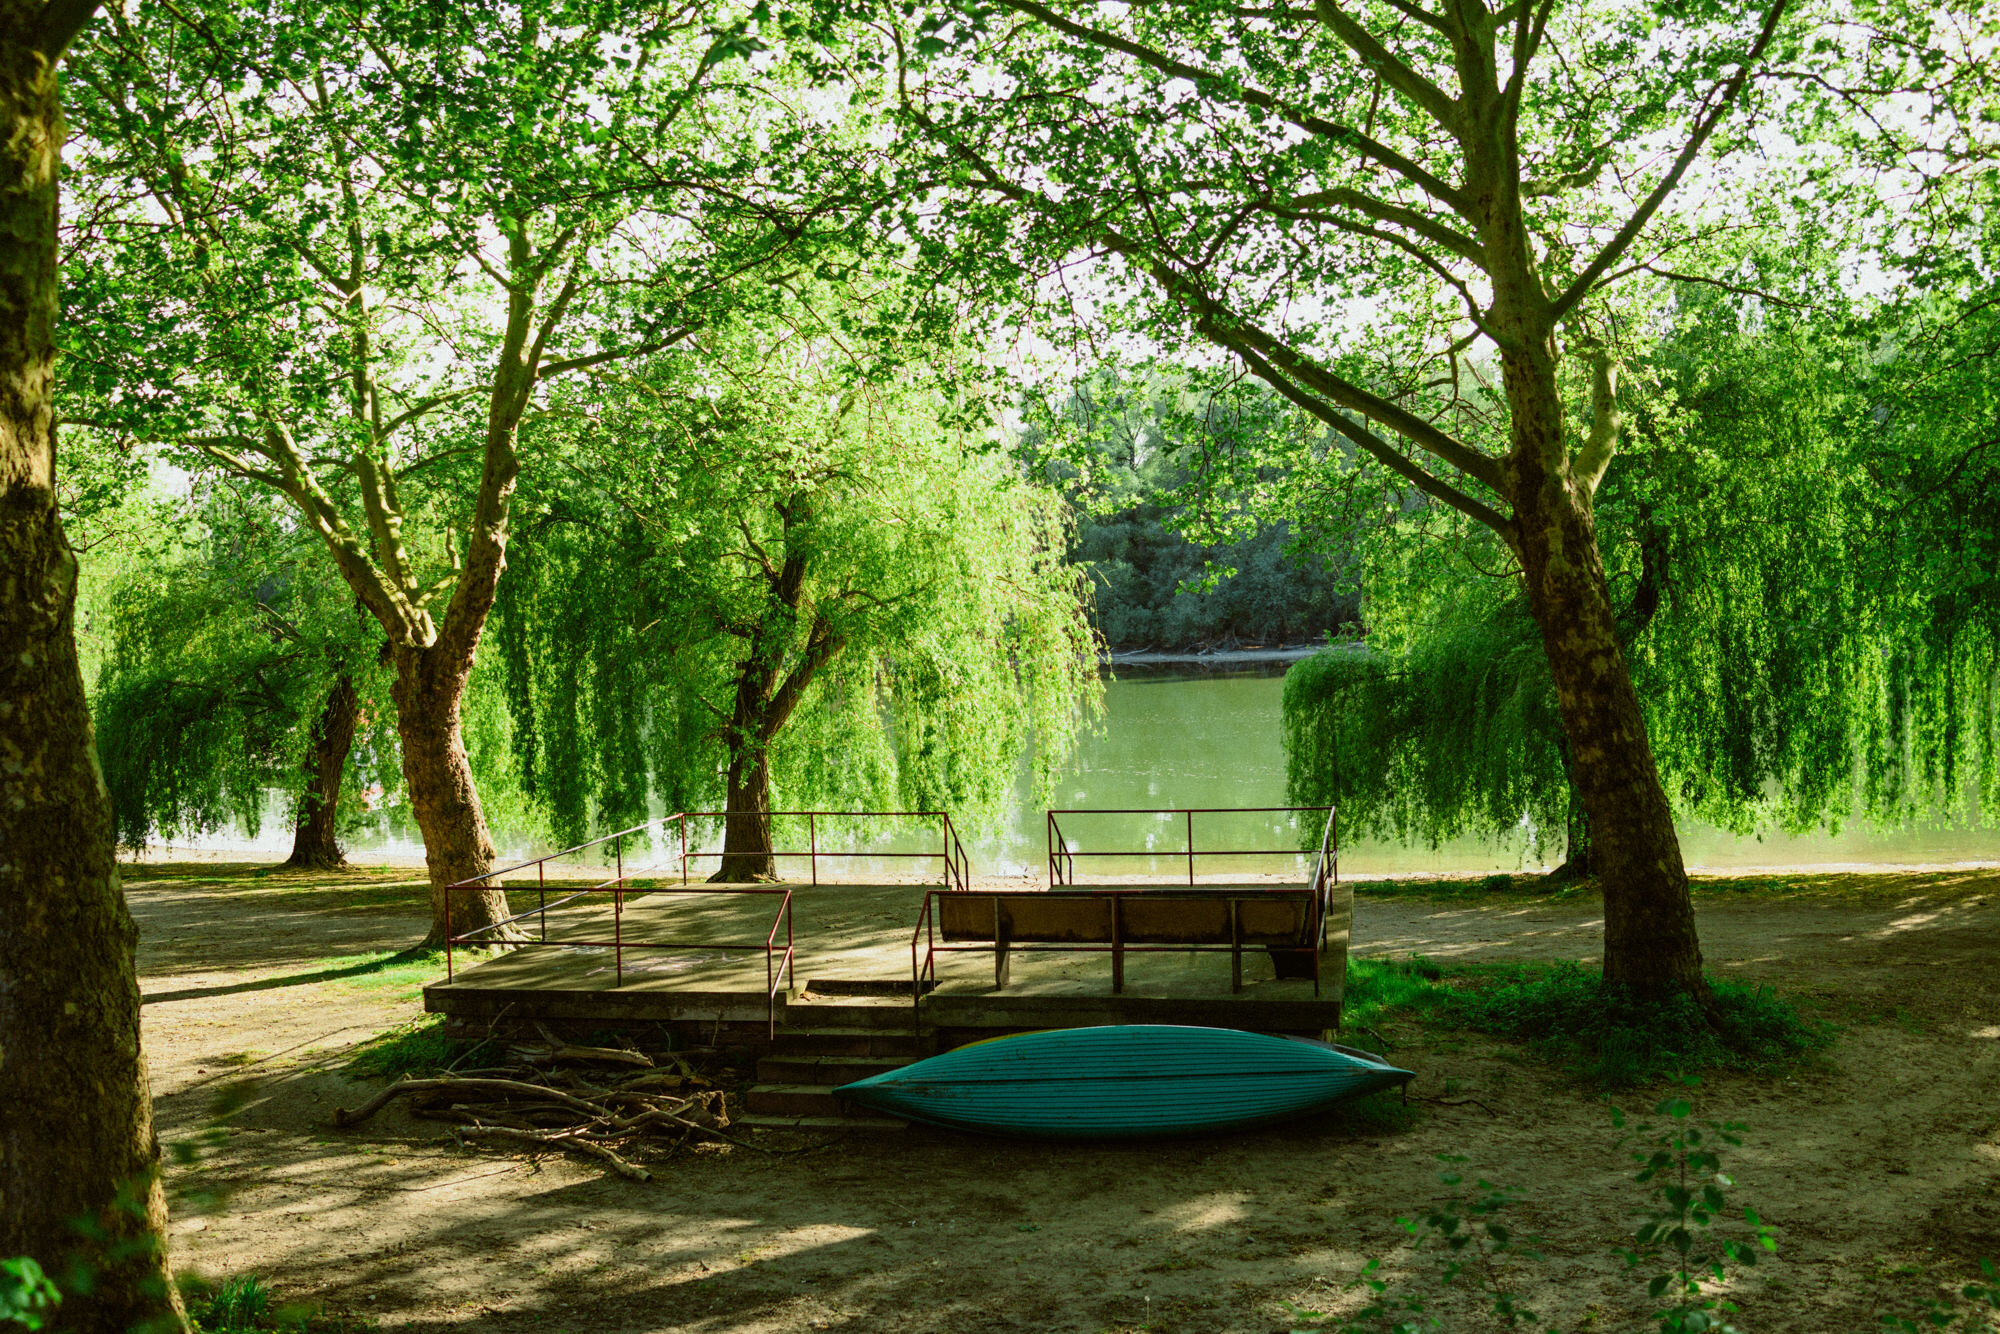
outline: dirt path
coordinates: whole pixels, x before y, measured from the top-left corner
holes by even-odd
[[[244,867],[132,867],[131,898],[140,923],[147,1045],[164,1138],[196,1152],[194,1165],[173,1168],[176,1261],[212,1275],[258,1272],[282,1292],[408,1329],[625,1331],[1278,1330],[1294,1324],[1287,1301],[1326,1310],[1367,1257],[1410,1268],[1397,1220],[1438,1196],[1438,1153],[1467,1154],[1478,1173],[1525,1189],[1518,1222],[1546,1238],[1547,1261],[1521,1271],[1530,1303],[1568,1328],[1640,1329],[1639,1292],[1609,1250],[1628,1234],[1637,1200],[1603,1105],[1510,1048],[1480,1040],[1391,1029],[1396,1056],[1421,1073],[1411,1111],[1391,1105],[1251,1134],[1139,1146],[1007,1144],[925,1131],[844,1140],[786,1159],[735,1151],[683,1152],[641,1186],[551,1158],[536,1163],[459,1150],[431,1124],[386,1114],[356,1132],[328,1129],[329,1109],[365,1095],[340,1069],[353,1043],[418,1013],[415,981],[335,961],[415,940],[425,923],[412,872],[244,878]],[[1783,1079],[1719,1078],[1702,1089],[1704,1111],[1748,1124],[1732,1167],[1740,1196],[1779,1229],[1780,1253],[1735,1290],[1745,1331],[1798,1334],[1874,1327],[1877,1307],[1908,1309],[2000,1248],[2000,873],[1797,877],[1786,894],[1741,895],[1714,881],[1698,901],[1711,971],[1776,985],[1846,1026],[1830,1056]],[[1446,961],[1595,956],[1600,922],[1594,900],[1363,898],[1355,930],[1363,952],[1418,952]]]

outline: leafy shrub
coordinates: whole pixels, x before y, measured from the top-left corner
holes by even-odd
[[[17,1324],[31,1331],[41,1329],[61,1300],[61,1294],[36,1261],[30,1257],[0,1260],[0,1325]]]

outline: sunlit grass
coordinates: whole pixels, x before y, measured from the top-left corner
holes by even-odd
[[[392,1079],[408,1074],[424,1075],[442,1071],[467,1052],[467,1048],[478,1044],[446,1036],[446,1016],[427,1014],[385,1031],[359,1044],[351,1051],[347,1065],[350,1072],[363,1076]]]

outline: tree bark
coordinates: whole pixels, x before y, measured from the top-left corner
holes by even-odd
[[[1572,778],[1590,826],[1591,858],[1605,902],[1604,983],[1645,1000],[1681,993],[1707,994],[1691,899],[1670,804],[1660,779],[1623,647],[1595,534],[1590,492],[1569,467],[1552,347],[1546,339],[1530,343],[1506,360],[1506,390],[1512,412],[1513,537],[1525,574],[1531,612],[1541,631],[1566,735]]]
[[[319,717],[312,729],[310,751],[304,763],[305,782],[295,819],[294,846],[284,866],[302,869],[329,870],[345,866],[345,858],[336,836],[336,820],[343,773],[360,718],[360,701],[351,678],[344,673],[338,676]]]
[[[0,1258],[31,1255],[59,1277],[79,1264],[93,1276],[88,1287],[70,1285],[57,1322],[65,1330],[185,1329],[165,1247],[165,1206],[141,1040],[134,956],[136,929],[125,902],[115,860],[109,801],[99,767],[73,635],[78,562],[62,530],[54,486],[53,331],[57,310],[57,200],[61,125],[54,60],[36,45],[46,16],[42,4],[0,0],[0,915]]]
[[[462,739],[462,702],[471,667],[471,656],[447,653],[441,644],[426,648],[395,647],[395,680],[392,686],[406,787],[425,846],[433,920],[422,946],[440,948],[450,936],[491,927],[481,939],[496,943],[526,938],[518,928],[494,926],[510,914],[498,877],[488,877],[486,889],[445,892],[450,885],[486,874],[498,860]]]

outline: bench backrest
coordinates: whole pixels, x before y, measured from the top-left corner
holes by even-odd
[[[1249,945],[1294,945],[1312,942],[1315,931],[1312,894],[1305,890],[1204,890],[1140,891],[954,892],[936,895],[940,935],[949,942],[1112,943],[1115,939],[1134,944],[1227,944],[1231,942],[1230,910],[1233,902],[1237,916],[1236,940]]]

